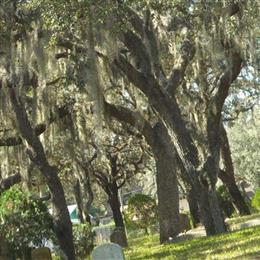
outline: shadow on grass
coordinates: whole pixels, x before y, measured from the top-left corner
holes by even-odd
[[[252,227],[238,232],[232,232],[225,234],[214,236],[206,238],[202,238],[174,243],[166,245],[160,245],[153,240],[155,239],[152,238],[142,244],[142,238],[139,239],[140,244],[130,249],[127,255],[129,255],[129,259],[137,259],[135,260],[144,259],[204,259],[209,256],[217,255],[223,253],[230,253],[232,256],[232,252],[237,251],[240,257],[244,257],[243,253],[239,254],[241,250],[244,252],[253,256],[256,254],[255,251],[259,252],[260,246],[257,248],[260,237],[260,227],[256,228]],[[251,248],[254,252],[247,252]],[[221,259],[220,257],[215,259]]]
[[[236,260],[241,259],[245,259],[250,260],[248,259],[255,260],[260,259],[260,249],[255,252],[252,252],[244,254],[244,253],[239,255],[232,259],[238,259]]]
[[[245,221],[252,220],[258,218],[260,218],[260,214],[258,213],[254,214],[252,214],[247,216],[232,218],[234,219],[230,219],[226,221],[229,225],[235,225],[244,223]]]

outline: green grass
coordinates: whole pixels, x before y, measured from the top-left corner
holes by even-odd
[[[260,218],[260,214],[258,213],[256,214],[252,214],[248,216],[238,217],[233,218],[229,219],[226,221],[229,225],[231,230],[237,230],[240,226],[240,224],[244,223],[244,222],[258,218]]]
[[[246,229],[221,235],[204,238],[197,238],[192,240],[181,242],[164,245],[160,245],[158,241],[158,235],[147,236],[143,236],[132,239],[129,242],[129,248],[125,250],[126,260],[153,259],[201,259],[260,259],[260,226]]]

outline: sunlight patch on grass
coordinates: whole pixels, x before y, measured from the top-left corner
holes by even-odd
[[[256,214],[249,215],[247,216],[239,217],[228,219],[226,221],[229,225],[232,231],[233,230],[237,230],[239,228],[241,224],[247,221],[255,219],[260,218],[260,214],[258,213]]]
[[[235,232],[209,237],[199,238],[187,241],[180,242],[164,245],[159,245],[158,239],[158,235],[138,237],[129,241],[130,247],[125,250],[126,258],[127,260],[156,259],[242,259],[254,259],[260,255],[260,227],[254,227]]]

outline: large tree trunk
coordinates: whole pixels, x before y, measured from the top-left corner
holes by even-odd
[[[155,133],[155,139],[153,143],[153,152],[155,156],[156,166],[156,182],[157,186],[158,206],[159,215],[160,237],[160,243],[165,243],[171,238],[175,238],[179,234],[180,230],[179,209],[179,193],[178,188],[177,175],[176,154],[172,149],[171,144],[167,142],[168,136],[167,130],[163,124],[159,123],[154,129]]]
[[[207,235],[211,235],[215,234],[214,222],[212,217],[211,215],[210,204],[208,198],[207,193],[202,191],[198,189],[197,192],[199,192],[197,195],[198,199],[198,203],[200,211],[201,219],[201,221],[205,228],[206,232]]]
[[[78,210],[78,217],[80,221],[80,223],[88,223],[89,225],[93,224],[91,222],[90,214],[89,216],[89,210],[94,198],[93,196],[89,196],[87,202],[84,201],[82,190],[79,179],[78,178],[74,186],[74,195],[76,202]],[[84,187],[85,189],[86,187],[86,182],[88,182],[88,180],[82,180]],[[93,195],[92,193],[91,187],[88,188],[91,190],[91,191],[87,190],[87,192]]]
[[[78,215],[77,213],[80,223],[84,223],[83,211],[82,207],[83,207],[82,195],[80,186],[80,182],[79,179],[77,179],[75,184],[73,188],[74,192],[74,196],[76,201],[78,211]]]
[[[241,215],[250,215],[250,211],[248,206],[246,203],[244,198],[235,181],[235,179],[224,171],[220,170],[220,172],[219,177],[224,184],[227,188],[232,199],[232,201],[236,209],[239,213]]]
[[[120,201],[118,195],[118,190],[114,190],[112,194],[109,195],[109,197],[108,201],[112,211],[113,215],[113,217],[115,224],[116,227],[121,227],[125,228],[125,226],[121,210],[121,206]]]
[[[90,211],[91,206],[94,200],[94,194],[91,185],[90,179],[90,175],[88,171],[86,172],[85,170],[84,175],[85,173],[85,178],[83,182],[83,184],[84,188],[88,195],[87,201],[88,202],[84,203],[83,208],[84,218],[85,218],[87,222],[91,224],[91,221],[89,213]]]
[[[203,169],[198,172],[197,178],[194,178],[193,186],[192,187],[197,196],[198,204],[201,216],[201,220],[205,227],[207,235],[213,235],[225,232],[226,228],[224,217],[220,209],[215,187],[216,187],[217,178],[219,170],[219,162],[214,156],[209,156],[204,164]]]
[[[47,160],[43,146],[38,137],[35,133],[31,125],[26,112],[24,106],[21,101],[16,95],[15,91],[14,86],[9,86],[11,102],[16,116],[17,125],[22,136],[25,139],[32,150],[27,151],[29,156],[31,160],[39,169],[41,173],[45,178],[48,187],[50,191],[54,208],[54,230],[59,242],[61,250],[64,254],[64,259],[74,260],[75,258],[74,246],[73,242],[72,227],[69,214],[66,203],[64,192],[62,185],[58,176],[58,171],[56,167],[50,165]]]
[[[204,188],[201,188],[197,190],[199,203],[198,203],[201,216],[201,220],[204,226],[205,226],[206,234],[209,235],[213,235],[225,232],[226,231],[226,227],[223,216],[219,207],[215,190],[208,190]]]
[[[110,192],[111,191],[113,191],[109,194],[109,198],[108,201],[111,208],[112,209],[113,217],[115,225],[115,230],[119,229],[122,234],[121,239],[125,240],[120,242],[122,242],[121,246],[127,247],[128,245],[127,239],[126,230],[124,222],[123,217],[121,210],[121,205],[118,194],[118,188],[116,182],[112,183],[114,184],[110,184],[111,186]]]
[[[195,195],[194,189],[190,188],[187,192],[187,199],[189,206],[190,212],[192,219],[193,224],[196,228],[196,226],[200,221],[200,214],[199,212],[198,203],[196,199],[196,193]]]
[[[122,122],[128,123],[139,130],[145,138],[147,142],[150,146],[154,155],[156,162],[156,178],[159,213],[160,241],[162,243],[168,241],[169,237],[175,238],[179,232],[179,198],[177,181],[176,160],[176,152],[174,148],[171,144],[171,138],[168,133],[168,131],[164,124],[160,121],[153,127],[138,113],[122,107],[117,107],[107,103],[105,103],[107,111],[118,120]]]
[[[82,173],[82,175],[78,177],[77,181],[74,187],[74,192],[76,200],[79,210],[79,216],[81,223],[85,223],[86,222],[90,224],[91,226],[91,219],[89,213],[92,204],[94,199],[94,194],[91,186],[89,169],[88,167],[88,163],[84,163],[80,160],[76,159],[81,169]],[[80,171],[80,169],[77,170]]]
[[[179,220],[179,196],[177,183],[177,179],[175,173],[174,173],[176,165],[173,165],[173,160],[162,147],[161,153],[156,160],[156,166],[157,170],[156,175],[157,190],[158,202],[159,220],[160,230],[160,243],[163,243],[169,240],[169,238],[174,238],[178,235],[180,231]]]
[[[219,158],[219,126],[223,105],[228,95],[230,86],[240,73],[242,65],[242,59],[238,50],[232,43],[223,45],[229,54],[227,60],[230,65],[216,81],[215,90],[206,105],[205,115],[207,132],[206,136],[204,130],[199,133],[205,136],[205,142],[196,141],[192,138],[193,132],[190,128],[190,124],[185,117],[181,107],[178,103],[175,93],[177,88],[180,87],[185,76],[187,66],[189,65],[195,53],[195,46],[194,42],[184,42],[188,51],[181,55],[183,61],[178,70],[174,69],[170,75],[169,79],[166,84],[162,85],[160,81],[154,75],[153,67],[149,57],[148,51],[146,46],[142,39],[142,30],[131,31],[127,31],[122,38],[122,41],[129,51],[130,56],[141,62],[141,68],[132,64],[124,55],[118,55],[114,63],[133,85],[141,91],[147,98],[149,105],[154,108],[159,115],[171,130],[175,146],[185,169],[185,173],[189,182],[193,187],[198,183],[203,193],[209,203],[203,203],[201,197],[199,200],[201,211],[205,205],[208,207],[203,214],[206,222],[206,213],[212,218],[213,232],[209,231],[208,233],[220,233],[225,231],[225,225],[220,213],[215,191],[216,179],[218,178]],[[199,176],[198,172],[202,163],[207,164],[209,158],[213,160],[213,170],[203,170],[203,176]],[[202,147],[207,149],[207,158],[203,163],[200,159],[198,145],[202,145]],[[233,16],[240,10],[237,5],[234,11],[228,12],[226,16]],[[139,23],[142,27],[143,20],[139,16]],[[206,185],[200,180],[201,177],[206,179]],[[196,123],[195,127],[199,128],[201,126]],[[130,21],[135,28],[135,24],[130,20]],[[202,76],[204,71],[200,70]],[[215,208],[213,203],[216,203]]]
[[[72,229],[72,225],[69,214],[66,202],[63,188],[58,176],[56,167],[50,166],[48,165],[45,169],[41,169],[41,173],[42,172],[48,173],[48,177],[46,178],[49,189],[52,196],[52,202],[54,206],[54,230],[59,242],[61,250],[64,252],[65,257],[69,260],[74,260],[75,258],[73,239]]]
[[[198,158],[197,150],[190,149],[189,155],[189,159],[186,158],[185,150],[182,150],[180,146],[178,146],[179,151],[177,154],[176,149],[172,143],[172,139],[169,135],[168,131],[161,120],[153,129],[150,125],[140,114],[121,107],[116,107],[105,102],[109,113],[121,121],[129,123],[138,129],[145,137],[148,143],[152,148],[154,155],[156,156],[157,143],[164,149],[169,149],[173,155],[173,159],[178,163],[178,167],[181,171],[181,178],[193,188],[195,192],[202,219],[202,223],[205,223],[206,233],[211,235],[223,232],[225,231],[225,224],[220,212],[215,192],[215,185],[218,173],[215,166],[212,172],[210,165],[207,165],[208,169],[204,171],[204,177],[208,177],[207,179],[211,178],[211,180],[207,180],[211,185],[211,191],[209,192],[207,187],[202,184],[195,166],[196,166]],[[177,187],[171,186],[171,192],[169,186],[169,193],[175,194],[174,191]],[[162,201],[162,205],[165,205],[164,198],[158,198],[158,202]],[[168,219],[169,223],[177,221],[178,215],[176,215],[176,220]],[[186,128],[182,128],[178,133],[186,132]],[[167,206],[174,211],[174,204]],[[169,218],[166,216],[159,217],[160,221],[164,218]],[[176,172],[172,171],[166,174],[176,174]],[[217,158],[214,161],[214,165],[216,165]],[[157,185],[160,190],[162,185]],[[199,195],[203,192],[204,197]],[[179,139],[186,139],[183,136]],[[160,223],[160,228],[164,224]],[[171,203],[168,199],[167,203]],[[182,123],[179,127],[183,126]],[[159,195],[161,193],[157,191]],[[176,230],[174,232],[176,235]],[[215,206],[214,203],[217,203]],[[180,117],[178,117],[179,121]]]
[[[228,137],[225,129],[223,123],[221,126],[221,153],[223,161],[224,166],[224,170],[219,172],[219,177],[223,183],[227,188],[231,196],[233,204],[241,216],[242,215],[248,215],[250,214],[250,210],[243,197],[236,183],[235,178],[233,163]]]

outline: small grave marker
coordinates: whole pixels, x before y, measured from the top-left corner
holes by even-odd
[[[124,253],[122,249],[119,245],[112,243],[106,243],[95,248],[92,254],[92,260],[125,260]]]
[[[120,245],[122,247],[126,247],[128,246],[127,241],[126,232],[125,234],[125,230],[122,226],[122,228],[120,227],[116,227],[118,228],[115,228],[111,234],[110,238],[110,242]]]
[[[42,247],[44,248],[40,248],[34,249],[32,251],[32,260],[52,260],[51,252],[49,248],[47,247]]]

